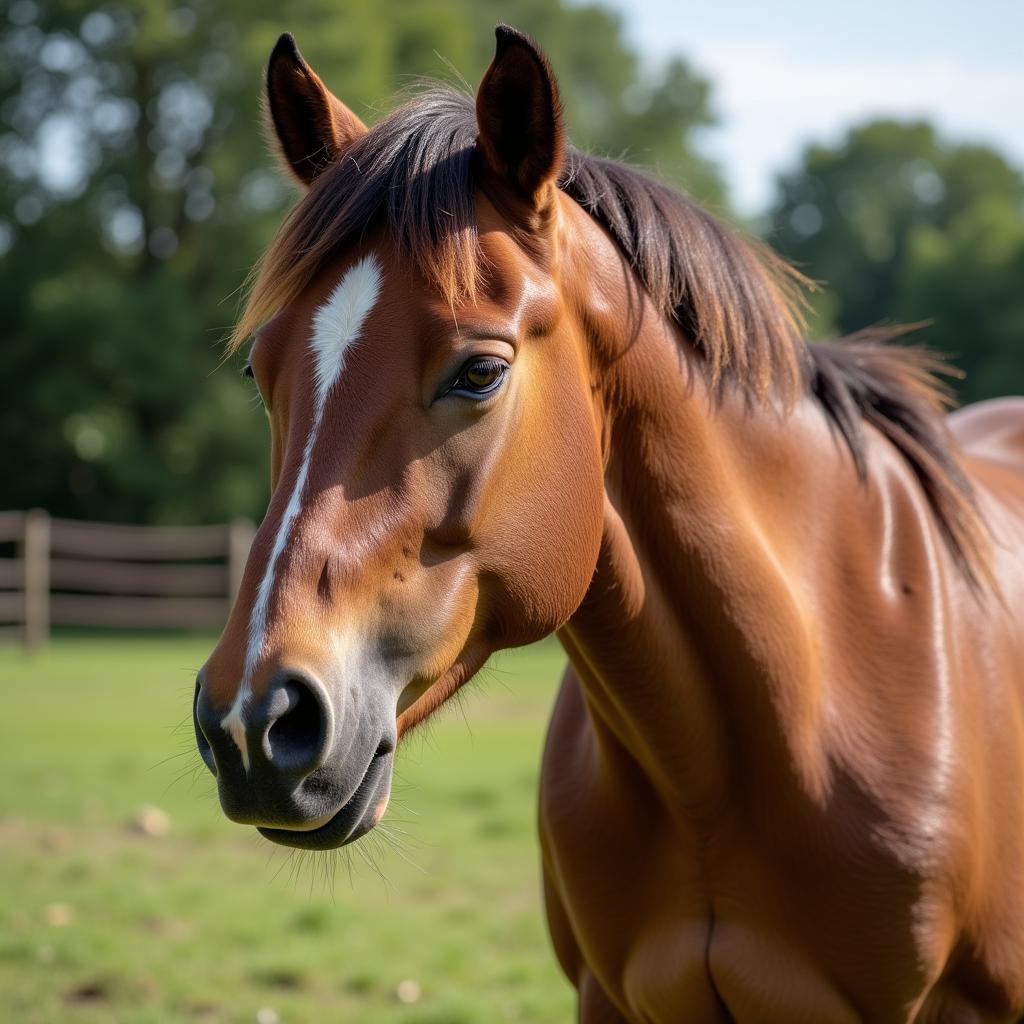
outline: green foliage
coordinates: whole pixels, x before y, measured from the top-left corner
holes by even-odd
[[[965,402],[1001,394],[1024,394],[1024,219],[1019,208],[999,196],[983,199],[956,218],[945,233],[929,226],[918,228],[911,236],[910,249],[895,313],[901,319],[913,321],[932,316],[934,324],[925,334],[928,345],[950,354],[966,375],[960,390]]]
[[[818,333],[848,333],[879,322],[933,320],[935,325],[919,336],[926,344],[951,354],[967,372],[960,397],[969,400],[1024,390],[1024,175],[986,147],[948,144],[938,137],[930,124],[877,121],[853,129],[837,147],[808,147],[798,168],[780,179],[778,197],[772,211],[770,240],[810,276],[825,283],[825,290],[815,298]]]
[[[561,79],[569,126],[577,143],[651,165],[712,203],[723,201],[716,173],[693,149],[693,131],[709,122],[707,85],[678,60],[651,80],[624,39],[618,16],[599,6],[535,0],[506,4],[465,0],[410,0],[387,10],[355,0],[298,0],[285,8],[260,0],[122,0],[96,7],[81,0],[14,0],[6,6],[0,38],[0,307],[5,312],[0,362],[0,506],[44,505],[57,515],[133,521],[210,521],[241,514],[260,517],[267,498],[266,430],[252,394],[228,366],[218,371],[221,341],[234,316],[238,287],[294,194],[267,157],[259,126],[258,100],[263,63],[280,31],[290,30],[327,83],[369,122],[379,116],[395,90],[421,74],[456,80],[455,68],[475,84],[493,53],[493,24],[507,19],[540,38]]]

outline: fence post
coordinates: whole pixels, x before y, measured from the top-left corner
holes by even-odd
[[[33,509],[26,514],[24,524],[23,551],[24,585],[24,643],[27,648],[32,649],[48,642],[50,627],[50,518],[45,510]]]
[[[228,560],[229,596],[232,606],[237,596],[255,532],[255,527],[251,520],[244,518],[236,518],[229,523],[228,532]]]

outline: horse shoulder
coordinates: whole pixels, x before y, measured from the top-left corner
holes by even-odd
[[[947,422],[956,440],[968,455],[983,457],[999,457],[1010,460],[1015,460],[1019,468],[1024,472],[1024,397],[1003,397],[976,403],[962,407],[949,415]]]
[[[1007,678],[1013,681],[1018,691],[1024,691],[1024,674],[1020,667],[1024,662],[1024,646],[1017,638],[1024,635],[1024,397],[1009,397],[990,400],[963,407],[948,417],[948,425],[961,450],[965,469],[974,486],[977,504],[992,541],[992,569],[1001,590],[1003,615],[984,618],[990,636],[1002,637],[998,624],[1006,615],[1011,618],[1016,650]]]

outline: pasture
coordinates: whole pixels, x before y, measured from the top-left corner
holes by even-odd
[[[66,1021],[275,1023],[357,1021],[369,1024],[468,1024],[520,1019],[540,1024],[570,1019],[573,1001],[548,945],[539,892],[539,858],[534,822],[541,741],[564,656],[554,641],[498,656],[448,709],[407,741],[397,761],[394,798],[385,820],[390,839],[374,835],[347,853],[297,857],[222,817],[213,782],[196,755],[188,711],[195,670],[211,647],[210,637],[59,637],[45,650],[30,657],[12,646],[0,649],[4,704],[0,732],[0,1019],[42,1024]]]

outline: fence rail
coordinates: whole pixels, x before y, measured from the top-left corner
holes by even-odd
[[[187,527],[148,527],[90,523],[49,517],[43,510],[24,511],[0,512],[0,636],[19,636],[28,648],[45,643],[53,625],[129,628],[219,628],[224,622],[237,589],[254,533],[252,522],[241,518],[222,525]],[[3,558],[5,549],[13,553]]]

